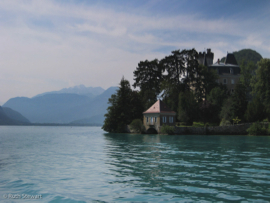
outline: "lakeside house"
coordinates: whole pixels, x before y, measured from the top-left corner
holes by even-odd
[[[214,55],[215,54],[211,52],[211,49],[207,49],[207,52],[202,52],[204,53],[199,52],[198,60],[199,64],[206,66],[210,69],[217,71],[219,78],[216,82],[221,83],[227,86],[228,90],[232,93],[234,92],[235,86],[239,81],[240,79],[240,68],[237,62],[233,53],[227,53],[227,55],[224,63],[222,62],[218,59],[216,63],[213,64]]]
[[[175,126],[176,114],[177,113],[171,110],[171,109],[167,107],[165,103],[164,103],[160,100],[157,101],[157,102],[152,105],[149,109],[144,112],[143,113],[143,123],[146,129],[146,132],[149,133],[159,133],[160,131],[160,127],[163,125]]]

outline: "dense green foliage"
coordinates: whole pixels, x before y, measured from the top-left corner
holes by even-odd
[[[161,133],[164,134],[173,135],[175,132],[175,127],[173,126],[163,125],[160,130]]]
[[[163,69],[161,65],[159,63],[157,59],[156,59],[152,61],[145,60],[147,61],[141,61],[136,69],[133,73],[134,73],[135,81],[133,85],[134,88],[139,87],[145,109],[148,109],[152,104],[156,102],[156,99],[161,90],[161,84],[163,80],[163,76],[162,75]]]
[[[247,108],[248,101],[247,100],[246,94],[246,90],[245,86],[240,83],[237,83],[234,92],[232,95],[232,118],[236,118],[237,116],[240,120],[244,120],[244,115]]]
[[[258,97],[257,96],[253,98],[253,100],[248,103],[246,112],[245,113],[245,120],[249,122],[262,121],[266,116],[266,112],[264,111],[264,107],[262,103]]]
[[[253,50],[249,49],[241,49],[243,50],[233,52],[233,53],[238,64],[239,65],[243,63],[246,64],[249,62],[253,62],[255,64],[262,59],[262,56],[257,52]],[[225,61],[225,57],[224,56],[221,60],[221,62],[224,62]]]
[[[216,123],[219,121],[216,119],[218,115],[215,113],[217,113],[215,108],[213,104],[210,102],[206,100],[202,101],[199,105],[199,116],[200,120],[204,123],[204,125],[207,123]]]
[[[142,122],[141,119],[135,119],[131,122],[130,126],[131,130],[132,130],[137,133],[141,133],[145,130]]]
[[[167,73],[167,75],[164,75],[164,80],[162,84],[162,94],[164,102],[173,110],[177,112],[179,101],[178,102],[180,92],[190,91],[190,90],[195,79],[195,73],[198,72],[199,65],[197,60],[198,54],[195,49],[190,50],[185,50],[179,51],[181,50],[172,51],[172,54],[166,57],[159,62],[163,68]],[[183,78],[183,74],[185,77]]]
[[[233,94],[228,92],[226,85],[218,84],[216,81],[219,77],[216,71],[211,70],[204,66],[198,64],[198,54],[195,49],[185,50],[181,50],[172,51],[170,55],[160,60],[146,61],[139,62],[138,66],[134,72],[134,82],[133,87],[140,88],[140,92],[132,91],[128,81],[121,79],[120,88],[117,93],[110,98],[109,102],[111,105],[108,109],[103,129],[110,132],[123,132],[126,125],[135,119],[142,119],[142,112],[146,110],[155,103],[158,97],[171,109],[177,113],[176,117],[176,121],[186,125],[191,125],[195,122],[201,122],[205,126],[207,122],[211,125],[231,125],[232,123],[260,121],[268,117],[270,120],[270,59],[261,59],[261,56],[252,50],[242,50],[234,53],[238,61],[242,60],[240,82],[235,86]],[[139,132],[142,124],[140,120],[136,120],[131,126]],[[163,130],[170,128],[165,126]],[[256,64],[257,60],[261,60]]]
[[[258,122],[253,123],[250,127],[250,128],[247,129],[248,134],[251,135],[266,135],[268,132],[266,128],[265,129],[264,125]]]
[[[268,118],[270,118],[270,59],[263,59],[259,62],[258,63],[258,70],[257,68],[256,73],[252,79],[251,85],[252,87],[252,93],[258,97],[263,104],[266,112],[268,114]]]
[[[105,114],[105,119],[104,124],[102,128],[103,129],[108,132],[125,132],[126,130],[126,126],[131,123],[131,121],[137,118],[142,118],[143,106],[142,101],[141,103],[140,95],[135,91],[131,90],[129,81],[128,81],[123,78],[121,79],[119,90],[118,88],[117,93],[112,95],[108,102],[110,105],[107,110],[107,114]]]
[[[220,123],[220,126],[231,126],[232,125],[230,121],[223,119],[222,119]]]
[[[198,105],[192,92],[181,92],[179,95],[178,114],[178,119],[183,122],[186,124],[184,125],[192,125],[194,120],[196,120],[198,111]]]

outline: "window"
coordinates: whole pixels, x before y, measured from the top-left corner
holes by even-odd
[[[231,79],[231,84],[234,84],[234,79]]]
[[[169,122],[172,123],[173,123],[173,117],[171,115],[169,118]]]
[[[149,121],[147,116],[146,119],[147,124]]]
[[[224,79],[223,82],[225,84],[227,84],[227,79]]]
[[[233,68],[230,68],[230,74],[233,74]]]
[[[151,123],[153,123],[153,117],[151,117]]]
[[[166,118],[167,117],[163,116],[163,123],[166,123]]]
[[[157,121],[157,117],[155,117],[155,124]]]

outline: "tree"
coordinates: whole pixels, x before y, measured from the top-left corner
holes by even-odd
[[[180,52],[180,50],[175,50],[177,51],[172,51],[172,55],[167,56],[163,59],[161,60],[161,64],[164,69],[165,71],[166,69],[167,74],[164,78],[166,81],[167,82],[176,87],[180,88],[180,87],[182,83],[181,78],[182,76],[185,72],[185,62],[184,55],[186,51],[187,50],[184,50]]]
[[[199,106],[199,112],[201,120],[204,122],[204,126],[207,122],[215,122],[216,124],[217,120],[215,120],[215,113],[216,113],[215,109],[211,103],[209,101],[205,100],[201,102]]]
[[[133,85],[134,88],[139,87],[141,96],[145,105],[144,109],[148,109],[157,99],[157,97],[160,93],[160,86],[162,82],[163,78],[162,74],[163,70],[161,65],[160,67],[159,61],[156,59],[152,61],[147,61],[149,60],[139,62],[138,66],[134,72],[133,71],[135,81]]]
[[[143,100],[140,93],[137,91],[132,91],[130,96],[131,96],[129,103],[130,113],[131,118],[132,120],[134,119],[138,119],[142,120],[143,118],[143,114],[142,114],[144,111],[145,110]]]
[[[179,95],[178,115],[178,119],[182,122],[185,122],[187,126],[188,125],[192,125],[194,120],[196,119],[198,111],[197,103],[195,99],[194,94],[191,92],[181,92]]]
[[[232,112],[232,116],[233,118],[238,117],[242,120],[246,119],[245,118],[244,116],[247,108],[248,100],[247,102],[246,92],[246,88],[243,84],[239,83],[238,83],[235,88],[234,92],[232,96],[232,106],[231,110]]]
[[[258,70],[257,68],[256,73],[252,78],[252,84],[251,82],[252,89],[252,93],[258,97],[263,104],[265,108],[266,113],[268,114],[268,118],[270,118],[270,59],[261,59],[258,63]]]
[[[178,102],[180,92],[184,92],[191,91],[192,84],[195,82],[197,72],[199,71],[197,58],[199,53],[194,49],[189,50],[185,50],[179,51],[181,50],[172,51],[172,54],[166,57],[160,61],[160,63],[167,74],[164,78],[161,88],[163,92],[162,96],[164,101],[173,110],[177,112],[178,108],[179,100]]]
[[[207,96],[207,101],[209,101],[212,105],[213,116],[213,120],[214,120],[219,123],[220,117],[219,119],[219,115],[221,111],[222,107],[224,103],[228,97],[227,91],[227,87],[224,85],[221,84],[214,88],[213,88]]]
[[[218,75],[217,74],[214,70],[208,69],[208,67],[201,65],[199,65],[196,71],[197,74],[192,83],[193,90],[195,94],[197,101],[200,102],[204,99],[206,99],[206,97],[210,92],[211,90],[220,85],[215,81],[218,79]]]
[[[228,97],[227,91],[227,87],[224,85],[220,85],[212,89],[208,95],[207,96],[207,100],[213,104],[214,105],[218,107],[218,111],[219,113],[222,107],[224,102]]]
[[[108,132],[114,132],[112,133],[121,132],[125,132],[126,126],[131,123],[132,120],[137,118],[141,118],[142,116],[142,111],[143,107],[138,93],[131,90],[129,81],[124,79],[124,77],[123,76],[120,83],[120,87],[117,91],[117,93],[112,95],[108,102],[110,105],[107,110],[107,114],[105,114],[105,119],[104,124],[102,128],[103,129]]]
[[[222,119],[226,121],[230,121],[232,120],[234,115],[233,114],[232,105],[233,107],[233,102],[232,97],[230,97],[226,99],[221,109],[220,115],[220,119]]]
[[[246,88],[245,90],[246,96],[248,101],[251,101],[252,97],[251,96],[252,87],[251,89],[251,81],[254,74],[255,76],[256,65],[252,62],[244,63],[244,61],[243,61],[241,66],[241,70],[240,81],[244,86]]]
[[[137,133],[140,133],[144,131],[145,129],[141,119],[135,119],[131,122],[130,126],[131,130],[132,130]]]
[[[234,52],[233,53],[238,64],[244,63],[245,65],[249,62],[253,62],[255,64],[262,59],[262,56],[260,54],[253,50],[249,49],[242,49],[242,50]],[[221,62],[225,62],[225,58],[224,56],[221,60]]]
[[[259,97],[254,97],[252,101],[248,103],[246,112],[245,113],[245,120],[249,121],[247,122],[251,122],[262,121],[266,116],[266,112],[265,112],[263,103],[261,102]]]

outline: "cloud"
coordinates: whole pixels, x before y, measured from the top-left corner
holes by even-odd
[[[139,61],[144,60],[160,59],[174,49],[195,48],[200,52],[207,48],[212,48],[217,58],[223,57],[227,51],[234,51],[250,46],[262,51],[262,55],[269,55],[269,29],[262,26],[264,21],[257,23],[258,19],[248,19],[244,20],[238,16],[215,18],[207,18],[200,13],[182,12],[172,15],[150,11],[151,7],[161,2],[151,1],[146,9],[127,7],[119,11],[117,5],[104,7],[99,4],[91,4],[74,2],[42,1],[8,1],[2,0],[0,4],[0,44],[0,67],[1,71],[0,84],[8,89],[0,93],[4,100],[19,95],[30,96],[47,91],[57,90],[72,85],[100,86],[104,88],[117,85],[123,75],[132,83],[134,71]],[[249,29],[254,24],[257,29]]]

